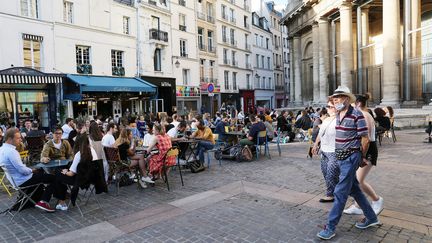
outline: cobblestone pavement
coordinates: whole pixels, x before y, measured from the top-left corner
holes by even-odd
[[[318,157],[311,160],[306,158],[308,143],[293,143],[282,146],[282,157],[278,156],[275,145],[271,147],[272,159],[262,158],[258,161],[247,163],[224,161],[220,167],[216,161],[212,161],[211,168],[199,174],[184,173],[185,187],[181,186],[177,170],[171,172],[170,181],[173,188],[169,193],[160,181],[156,186],[141,190],[134,185],[122,188],[119,197],[111,194],[97,195],[104,209],[98,209],[96,203],[91,200],[88,205],[83,207],[84,217],[73,207],[67,212],[57,212],[53,214],[42,213],[35,209],[29,209],[24,211],[11,221],[8,216],[0,215],[0,242],[31,242],[41,240],[45,242],[71,241],[114,242],[295,242],[318,241],[315,235],[320,229],[316,226],[325,224],[328,210],[330,206],[317,203],[318,198],[324,193],[324,183],[320,170]],[[343,216],[338,228],[335,241],[344,242],[432,242],[432,195],[430,187],[432,183],[432,166],[430,157],[432,145],[423,143],[424,132],[420,130],[397,131],[398,142],[394,144],[385,138],[380,149],[380,154],[377,167],[373,169],[367,180],[385,200],[385,209],[381,215],[382,226],[362,231],[353,227],[353,223],[358,220],[359,216]],[[13,201],[4,192],[0,190],[0,212]]]

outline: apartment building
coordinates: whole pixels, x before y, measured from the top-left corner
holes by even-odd
[[[198,38],[197,33],[196,6],[195,1],[175,0],[171,2],[171,29],[172,37],[171,39],[172,51],[173,73],[176,80],[176,85],[175,89],[176,95],[176,105],[178,114],[183,115],[193,112],[198,112],[201,106],[201,95],[199,73],[199,57],[197,41]]]
[[[218,79],[218,67],[217,42],[217,36],[221,34],[216,31],[216,0],[203,0],[196,2],[197,30],[197,35],[199,55],[199,73],[201,97],[201,103],[203,107],[203,111],[213,114],[218,110],[221,104],[220,83],[220,79]]]
[[[252,53],[254,60],[254,71],[253,75],[254,79],[253,86],[255,102],[255,106],[259,109],[270,109],[275,108],[275,90],[273,50],[274,49],[272,41],[273,34],[270,30],[270,24],[266,17],[261,16],[256,12],[252,12],[252,34],[254,39],[252,47]]]
[[[218,64],[218,79],[220,84],[222,105],[232,108],[243,109],[244,105],[244,101],[239,93],[239,89],[247,89],[252,81],[252,52],[251,47],[252,41],[250,7],[250,0],[221,0],[216,2],[216,28]]]

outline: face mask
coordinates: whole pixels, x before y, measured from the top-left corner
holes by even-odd
[[[344,109],[345,108],[345,104],[343,103],[338,103],[340,104],[335,104],[335,109],[338,111],[340,111]]]

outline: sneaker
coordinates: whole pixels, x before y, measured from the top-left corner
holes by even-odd
[[[343,211],[345,214],[356,215],[362,215],[363,213],[362,209],[359,208],[354,204],[352,205],[348,208]]]
[[[186,165],[187,163],[187,161],[183,159],[179,159],[179,165]]]
[[[141,177],[141,181],[148,183],[156,183],[152,180],[153,179],[147,176],[145,177]]]
[[[35,206],[37,208],[43,210],[47,212],[51,212],[49,213],[55,212],[55,210],[51,208],[49,204],[43,201],[39,201]]]
[[[144,181],[140,180],[138,182],[142,189],[143,188],[147,188],[147,185]]]
[[[131,173],[129,177],[130,179],[134,179],[136,177],[135,173]]]
[[[198,160],[192,156],[188,159],[187,163],[188,162],[192,162]]]
[[[383,208],[383,199],[382,197],[378,197],[380,198],[376,201],[372,201],[371,204],[371,206],[377,216],[382,212]]]
[[[65,204],[61,205],[63,204],[57,204],[56,206],[56,210],[59,210],[64,211],[68,210],[68,206]]]
[[[330,230],[326,225],[324,228],[324,229],[317,234],[317,237],[324,240],[329,240],[331,239],[336,235],[334,231]]]
[[[378,219],[378,218],[373,221],[368,220],[367,218],[363,218],[360,222],[356,222],[355,227],[359,228],[360,229],[364,229],[368,228],[372,226],[379,225],[381,224],[379,220]]]

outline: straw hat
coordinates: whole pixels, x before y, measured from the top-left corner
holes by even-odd
[[[351,93],[349,88],[344,86],[339,86],[330,97],[339,96],[346,96],[350,98],[350,103],[355,103],[356,99],[356,97]]]

